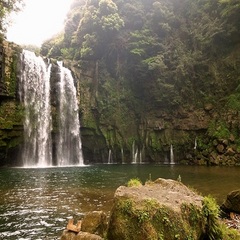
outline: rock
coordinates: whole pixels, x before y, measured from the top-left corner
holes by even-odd
[[[206,103],[204,106],[204,110],[209,111],[211,111],[214,107],[212,103]]]
[[[77,233],[66,230],[62,233],[61,240],[103,240],[103,238],[97,235],[85,232],[80,231],[77,235]]]
[[[238,190],[231,191],[230,194],[229,192],[226,199],[221,206],[221,208],[224,212],[228,213],[231,212],[240,213],[240,189]]]
[[[95,211],[87,213],[84,217],[83,220],[77,221],[77,225],[73,225],[74,221],[73,219],[69,219],[69,221],[67,225],[67,229],[62,233],[61,240],[82,240],[80,239],[87,240],[100,240],[104,238],[102,238],[106,233],[107,225],[107,221],[106,214],[102,211]]]
[[[230,147],[229,147],[226,152],[226,155],[230,156],[234,156],[235,155],[235,151]]]
[[[103,238],[97,235],[86,232],[81,232],[83,231],[79,232],[74,240],[104,240]]]
[[[220,154],[224,153],[225,148],[223,144],[218,144],[216,148],[219,154],[220,152]]]
[[[76,239],[76,235],[78,235],[74,232],[66,230],[64,230],[62,235],[60,239],[61,240],[75,240]]]
[[[225,147],[228,146],[229,142],[227,139],[223,139],[222,142],[222,143]]]
[[[69,219],[69,221],[67,225],[67,230],[72,231],[77,233],[80,232],[81,228],[81,221],[78,221],[76,225],[73,224],[74,220],[73,219]]]
[[[88,233],[96,234],[103,237],[105,232],[106,232],[107,226],[107,219],[106,214],[102,211],[92,211],[94,212],[90,212],[85,215],[82,221],[82,225],[81,230],[84,232],[90,232]]]
[[[233,134],[230,134],[229,141],[233,143],[235,142],[235,138]]]
[[[177,239],[187,239],[190,235],[192,239],[199,239],[203,232],[205,222],[201,213],[202,201],[203,198],[188,188],[180,182],[172,180],[158,179],[156,181],[139,187],[126,187],[122,186],[117,189],[115,193],[113,206],[109,222],[107,238],[109,240],[118,240],[129,239],[134,240],[159,239],[166,239],[170,240]]]

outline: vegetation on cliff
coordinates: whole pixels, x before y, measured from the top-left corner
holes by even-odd
[[[8,24],[8,20],[7,18],[11,12],[18,11],[22,8],[23,4],[23,0],[1,0],[0,3],[0,37],[1,35],[3,36],[6,30],[7,24]]]
[[[81,120],[82,126],[83,148],[86,158],[95,161],[103,161],[107,159],[110,151],[115,162],[127,162],[134,158],[138,161],[162,162],[170,160],[169,150],[171,145],[177,156],[176,161],[182,160],[186,163],[209,164],[225,164],[232,165],[239,164],[240,144],[239,133],[239,110],[240,102],[239,91],[240,61],[239,54],[240,46],[239,31],[240,9],[238,0],[185,0],[181,1],[165,0],[89,0],[85,1],[75,0],[67,16],[64,32],[57,35],[43,44],[41,50],[41,54],[52,58],[63,59],[68,63],[78,81]],[[5,19],[9,10],[16,10],[22,1],[18,0],[11,0],[7,6],[3,0],[1,9],[2,19],[0,29],[3,29]],[[11,92],[15,84],[11,84]]]
[[[214,140],[220,140],[216,136],[219,128],[224,124],[228,132],[234,134],[238,143],[238,114],[240,102],[239,93],[240,59],[238,54],[240,47],[239,30],[240,10],[238,1],[232,0],[193,0],[176,1],[170,0],[113,0],[95,0],[83,1],[75,0],[66,20],[64,32],[42,44],[41,54],[51,57],[68,59],[75,62],[82,74],[80,87],[84,97],[89,96],[88,101],[80,97],[82,108],[82,122],[88,129],[92,128],[92,118],[97,124],[97,129],[104,136],[108,148],[112,150],[119,160],[121,148],[130,152],[134,143],[139,150],[146,152],[146,159],[156,161],[163,159],[169,149],[170,144],[174,144],[177,152],[184,147],[188,153],[194,146],[193,140],[197,135],[201,153],[199,158],[204,159],[201,148],[209,150],[213,145]],[[220,137],[228,140],[229,134]],[[236,149],[239,145],[234,143]],[[223,107],[226,111],[223,115]]]

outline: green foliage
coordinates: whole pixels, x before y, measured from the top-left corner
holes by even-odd
[[[123,21],[117,13],[113,13],[115,14],[110,14],[106,16],[102,16],[101,20],[99,21],[101,21],[102,29],[105,31],[111,31],[115,30],[118,31],[124,26],[124,22]]]
[[[209,196],[204,198],[203,203],[202,211],[203,215],[206,219],[206,224],[207,222],[206,229],[206,233],[210,240],[221,239],[222,239],[222,232],[220,228],[219,219],[219,207],[216,202],[216,201],[213,197]]]
[[[127,214],[131,214],[133,205],[133,202],[129,199],[125,199],[127,200],[123,200],[119,201],[117,207],[119,208],[122,213]]]
[[[16,12],[20,11],[23,6],[24,1],[22,0],[3,0],[1,1],[0,2],[0,34],[5,32],[6,31],[7,19],[7,18],[11,12]]]
[[[13,129],[13,126],[16,125],[21,125],[23,120],[24,115],[24,111],[23,107],[11,101],[7,102],[1,103],[0,108],[0,125],[2,129]]]
[[[202,215],[201,210],[192,204],[188,204],[184,203],[181,206],[181,211],[185,219],[187,219],[187,220],[192,227],[200,227],[202,230],[203,226],[199,225],[202,221]]]
[[[215,122],[216,121],[211,121],[211,123],[209,125],[208,132],[209,136],[219,139],[225,139],[229,138],[230,134],[230,132],[225,122],[221,121]]]
[[[96,120],[93,116],[89,124],[101,130],[109,145],[126,146],[129,152],[134,138],[142,148],[145,142],[149,143],[147,151],[152,159],[163,152],[163,146],[168,142],[170,138],[146,133],[147,124],[138,132],[143,122],[159,118],[164,118],[160,115],[166,111],[176,118],[178,109],[194,110],[203,106],[209,102],[214,103],[214,111],[220,110],[222,106],[239,111],[240,101],[238,90],[240,70],[239,51],[239,2],[234,0],[205,0],[199,1],[185,0],[181,1],[167,0],[100,0],[83,1],[75,0],[67,17],[64,31],[60,38],[56,36],[43,44],[42,51],[45,56],[72,59],[78,62],[85,61],[87,68],[80,65],[83,78],[86,72],[86,85],[80,88],[88,91],[91,98],[89,108],[83,114],[83,118],[90,119],[90,108],[97,108],[98,114],[97,123],[92,124]],[[209,138],[199,141],[198,150],[206,149],[210,146],[207,140],[213,138],[228,138],[231,129],[222,121],[210,123],[208,131]],[[163,131],[177,125],[170,120],[168,115],[164,124]],[[186,142],[187,138],[177,136],[176,142],[182,141]],[[94,69],[93,61],[100,63],[98,69]],[[179,124],[183,123],[179,118]]]
[[[134,179],[130,179],[127,184],[128,187],[137,187],[142,186],[142,182],[137,178],[132,178]]]
[[[231,109],[238,111],[240,111],[240,85],[238,85],[235,91],[227,97],[227,107],[229,107]]]

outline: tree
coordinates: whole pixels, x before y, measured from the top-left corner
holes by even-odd
[[[0,3],[0,34],[4,34],[6,31],[7,22],[7,18],[11,12],[15,12],[20,11],[23,6],[23,0],[1,0]]]

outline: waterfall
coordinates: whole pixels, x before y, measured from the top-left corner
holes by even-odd
[[[60,77],[59,88],[59,133],[56,145],[57,153],[57,163],[59,166],[74,165],[83,165],[82,148],[81,140],[80,135],[80,127],[77,96],[73,78],[70,70],[64,67],[63,66],[62,62],[58,62],[59,68]]]
[[[197,148],[197,138],[195,138],[194,146],[194,150],[198,149]]]
[[[134,155],[134,158],[133,163],[137,163],[138,153],[138,149],[137,149]]]
[[[126,163],[125,162],[124,155],[124,151],[122,147],[121,148],[121,156],[122,164]]]
[[[61,63],[59,63],[59,78],[58,93],[56,97],[59,104],[57,105],[58,117],[58,133],[55,141],[56,149],[56,159],[53,160],[52,155],[53,147],[51,135],[52,129],[52,120],[50,100],[50,86],[51,64],[47,63],[41,57],[37,57],[34,53],[24,50],[22,51],[21,58],[21,75],[19,83],[19,93],[20,99],[24,106],[25,111],[24,128],[24,143],[22,151],[22,161],[24,167],[47,167],[55,165],[59,166],[78,165],[83,165],[82,148],[80,133],[80,124],[79,120],[77,96],[73,78],[69,69],[63,67]]]
[[[51,64],[46,64],[41,57],[37,57],[34,53],[24,50],[21,55],[21,76],[19,84],[19,93],[20,99],[25,108],[24,131],[24,144],[22,154],[22,159],[24,167],[34,167],[32,166],[44,167],[52,165],[52,150],[51,129],[52,125],[50,101],[50,78]]]
[[[111,149],[109,149],[108,158],[108,164],[111,164],[112,162],[112,153]]]
[[[135,157],[135,141],[133,141],[132,146],[132,163],[134,163]]]
[[[173,146],[171,143],[170,150],[170,164],[175,164],[174,159]]]

